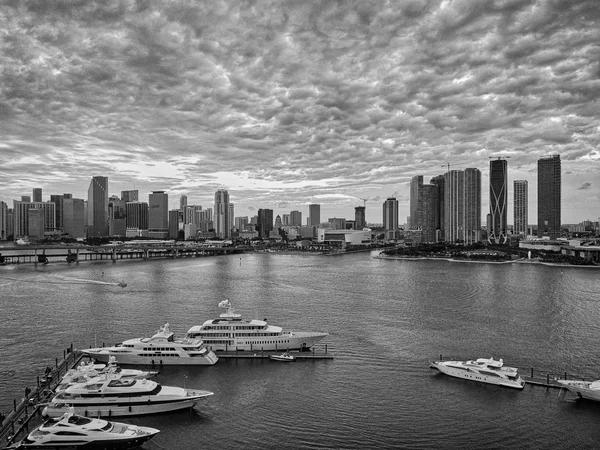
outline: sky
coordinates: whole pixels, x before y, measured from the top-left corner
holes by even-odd
[[[297,210],[307,219],[309,203],[321,203],[321,221],[333,216],[353,219],[355,206],[366,206],[367,222],[382,223],[382,204],[388,196],[398,198],[401,224],[409,213],[409,182],[414,175],[423,175],[425,181],[450,169],[478,168],[482,173],[482,218],[489,212],[489,158],[508,158],[508,223],[512,223],[512,180],[523,179],[529,182],[529,223],[537,222],[537,160],[558,153],[562,162],[562,223],[575,223],[600,217],[600,0],[427,0],[291,1],[49,0],[0,0],[0,199],[9,204],[41,186],[46,202],[51,194],[69,193],[85,199],[92,176],[108,176],[110,195],[138,188],[141,201],[152,191],[167,191],[171,210],[179,206],[179,196],[188,195],[188,203],[212,208],[216,189],[228,189],[237,216],[255,216],[259,208],[273,209],[275,215]]]

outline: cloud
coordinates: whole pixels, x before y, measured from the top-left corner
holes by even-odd
[[[589,189],[592,185],[593,184],[589,182],[585,182],[578,188],[576,189],[581,190],[585,190]]]

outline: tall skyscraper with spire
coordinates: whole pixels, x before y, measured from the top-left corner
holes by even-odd
[[[231,237],[231,223],[229,215],[229,208],[230,202],[229,195],[227,190],[220,189],[215,193],[214,202],[214,209],[213,214],[214,228],[216,236],[225,239]]]
[[[88,204],[87,237],[108,237],[108,178],[101,176],[94,176],[91,181],[88,190]]]
[[[514,226],[513,231],[517,234],[528,234],[528,182],[525,180],[515,180],[513,189],[514,199],[514,212],[513,216],[514,220],[513,225]]]
[[[560,237],[561,225],[561,163],[560,154],[538,159],[538,237],[548,236],[551,239],[556,239]]]
[[[498,158],[490,161],[490,170],[489,174],[490,182],[489,190],[490,222],[490,228],[488,231],[488,241],[493,244],[505,244],[507,240],[507,192],[508,188],[507,167],[507,163],[506,159]]]

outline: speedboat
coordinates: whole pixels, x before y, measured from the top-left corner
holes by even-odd
[[[178,387],[164,386],[153,380],[124,377],[113,370],[90,379],[84,383],[75,384],[56,394],[42,412],[43,416],[56,417],[63,415],[68,408],[73,407],[76,414],[93,417],[105,417],[143,415],[174,411],[193,407],[200,399],[213,395],[213,392],[202,390],[186,389]]]
[[[98,364],[92,361],[88,362],[83,362],[73,369],[67,371],[54,391],[57,393],[65,390],[72,385],[85,382],[92,378],[112,371],[119,374],[124,378],[130,377],[135,378],[151,378],[159,373],[155,371],[145,371],[134,369],[123,369],[117,365],[116,357],[110,356],[108,365],[102,364]]]
[[[523,389],[525,382],[518,374],[516,368],[503,366],[503,359],[498,360],[482,358],[476,360],[460,361],[438,361],[431,363],[431,367],[436,369],[445,374],[456,377],[480,382],[520,389]]]
[[[269,355],[269,358],[273,360],[287,362],[296,361],[296,357],[292,355],[288,352],[284,352],[284,353],[276,355]]]
[[[107,362],[111,356],[115,356],[121,365],[131,364],[154,365],[213,365],[218,361],[218,357],[206,347],[202,340],[188,337],[181,339],[176,339],[174,334],[170,329],[168,322],[151,337],[130,339],[111,347],[92,348],[81,351],[85,354],[101,362]]]
[[[138,448],[159,433],[158,429],[98,419],[89,418],[77,415],[71,409],[58,418],[49,418],[40,426],[35,429],[23,440],[10,448],[15,449],[126,449]]]
[[[205,321],[202,325],[197,325],[190,328],[187,333],[187,338],[200,338],[212,351],[238,351],[242,350],[253,351],[261,350],[268,351],[280,351],[284,349],[307,351],[329,334],[322,332],[297,332],[285,331],[280,327],[267,324],[267,319],[263,320],[251,319],[253,320],[242,319],[240,314],[235,313],[232,303],[227,299],[218,304],[219,308],[226,309],[225,313],[220,314],[219,318]]]
[[[578,397],[590,400],[600,401],[600,380],[592,381],[566,380],[556,380],[559,384],[577,395]]]

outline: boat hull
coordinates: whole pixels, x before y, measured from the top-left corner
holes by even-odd
[[[71,443],[67,442],[53,444],[51,443],[40,444],[36,443],[21,442],[15,447],[11,447],[11,449],[19,450],[24,449],[68,450],[70,449],[85,450],[121,450],[138,448],[153,437],[156,435],[154,433],[150,435],[140,436],[129,438],[105,440],[100,440],[93,442],[82,442],[78,443],[74,442]]]
[[[283,336],[273,337],[269,336],[261,337],[248,337],[232,339],[230,345],[211,342],[211,338],[207,336],[202,338],[207,348],[213,351],[303,351],[307,351],[328,335],[328,333],[310,332],[295,332],[290,336]]]
[[[166,365],[189,366],[213,365],[218,361],[218,357],[212,352],[208,352],[203,356],[198,356],[188,357],[180,356],[176,357],[172,356],[166,356],[158,354],[153,356],[141,356],[131,353],[119,353],[107,351],[106,349],[87,349],[81,351],[86,355],[92,357],[100,362],[107,363],[110,357],[113,356],[117,358],[120,365],[155,365],[162,366]]]
[[[504,378],[493,376],[487,376],[473,371],[469,371],[452,367],[445,364],[445,361],[432,362],[431,367],[437,369],[443,374],[458,378],[489,384],[518,389],[523,389],[525,382],[519,377],[518,381],[512,381]]]
[[[600,401],[600,390],[596,389],[589,389],[589,382],[583,382],[564,380],[557,380],[559,384],[560,384],[571,392],[575,394],[579,397],[584,399],[596,401]]]
[[[103,418],[134,416],[156,414],[192,408],[197,403],[199,399],[187,399],[174,402],[161,402],[159,401],[147,403],[117,404],[79,404],[75,401],[67,404],[73,407],[75,414],[81,415],[86,417]],[[44,408],[42,415],[50,417],[59,417],[63,415],[67,409],[67,407],[54,406],[51,404]]]

